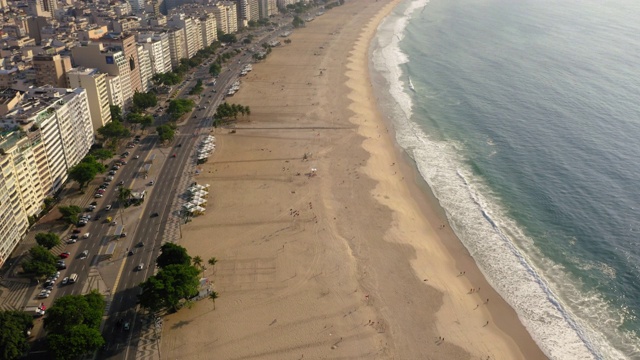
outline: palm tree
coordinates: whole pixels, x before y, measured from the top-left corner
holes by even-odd
[[[217,263],[217,259],[215,257],[211,257],[208,261],[208,264],[211,265],[214,271],[215,274],[215,264]]]
[[[204,268],[202,265],[203,259],[199,256],[194,256],[196,257],[192,258],[192,263],[193,261],[194,266],[199,267],[203,272],[203,276],[204,274]]]
[[[132,195],[132,190],[128,188],[122,187],[121,187],[118,192],[118,200],[119,200],[121,204],[127,201]]]
[[[215,301],[219,296],[218,292],[212,291],[211,292],[209,295],[209,299],[211,299],[213,303],[213,307],[215,311]]]

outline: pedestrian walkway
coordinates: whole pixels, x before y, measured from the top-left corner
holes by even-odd
[[[27,302],[27,295],[31,287],[31,283],[27,281],[15,280],[4,280],[0,282],[0,310],[22,310]]]
[[[162,318],[156,318],[152,315],[146,315],[141,318],[141,328],[139,333],[140,335],[137,346],[137,351],[135,359],[146,360],[160,360],[160,350],[162,326]]]

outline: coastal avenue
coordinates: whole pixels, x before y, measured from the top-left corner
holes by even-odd
[[[98,358],[125,359],[134,357],[140,341],[140,317],[136,310],[137,300],[140,290],[138,285],[152,275],[155,268],[155,260],[158,256],[163,237],[171,217],[180,215],[171,212],[173,200],[187,189],[178,185],[185,172],[187,165],[195,162],[195,148],[202,138],[193,134],[209,134],[211,126],[211,119],[217,107],[222,101],[227,88],[238,78],[238,73],[243,66],[251,61],[251,55],[244,53],[240,57],[234,58],[226,70],[219,75],[215,88],[217,93],[212,93],[212,88],[206,88],[199,103],[207,108],[196,108],[186,123],[179,130],[170,148],[161,148],[166,158],[143,205],[144,209],[137,220],[137,229],[129,229],[127,241],[129,251],[134,249],[135,253],[117,262],[115,266],[119,267],[119,273],[112,291],[113,296],[108,313],[108,320],[104,323],[103,334],[107,344]],[[197,80],[208,76],[208,66],[201,66],[182,91],[185,91],[194,85]],[[141,159],[147,156],[158,140],[154,138],[142,143],[138,153]],[[129,322],[131,327],[129,331],[124,331],[122,324]],[[139,264],[145,264],[143,271],[134,271]],[[208,92],[213,94],[211,103],[206,102]],[[268,41],[276,36],[269,35],[262,41]],[[143,247],[135,247],[140,242],[144,243]],[[156,211],[160,216],[151,217]],[[100,228],[101,234],[106,229]],[[108,223],[100,226],[108,227]]]

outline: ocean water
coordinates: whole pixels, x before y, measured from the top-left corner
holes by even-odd
[[[620,0],[603,1],[589,0],[408,0],[381,24],[371,49],[372,75],[383,112],[393,121],[397,141],[415,161],[419,170],[443,208],[456,234],[460,237],[493,287],[510,303],[543,351],[552,359],[640,359],[640,70],[640,39],[640,1]]]

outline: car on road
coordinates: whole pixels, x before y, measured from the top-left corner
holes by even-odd
[[[113,205],[108,205],[105,207],[105,211],[107,211],[111,210],[112,206]]]
[[[125,331],[129,331],[130,329],[130,324],[129,322],[125,322],[123,326],[123,328]]]
[[[130,155],[130,152],[129,151],[125,151],[121,156],[122,157],[126,157]]]
[[[101,215],[99,214],[94,217],[94,221],[97,221],[101,219]]]
[[[66,269],[66,264],[64,263],[58,263],[56,266],[58,270]]]
[[[70,252],[66,251],[67,252],[64,252],[60,254],[59,253],[59,257],[65,259],[63,258],[68,258],[70,256]]]
[[[81,232],[81,230],[79,229],[74,229],[72,232],[76,234]]]
[[[146,185],[151,186],[155,184],[155,182],[153,180],[151,181]]]
[[[139,159],[139,155],[135,155],[134,158],[135,159]]]
[[[125,181],[124,183],[124,180],[120,180],[122,181],[118,182],[118,185],[124,185]]]
[[[106,189],[100,189],[96,191],[96,194],[104,194],[105,190]]]
[[[90,205],[87,209],[87,211],[92,211],[96,209],[96,206],[94,205]]]
[[[180,143],[175,146],[177,147],[182,147],[182,144]]]
[[[103,194],[97,193],[94,195],[94,198],[102,198],[103,196]]]
[[[45,290],[45,291],[39,293],[37,297],[38,298],[42,299],[43,298],[48,298],[50,295],[50,293],[45,292],[49,290]]]
[[[81,253],[80,258],[87,258],[89,253],[88,250],[85,250]]]
[[[77,239],[69,239],[67,242],[67,244],[73,244],[77,242]]]
[[[114,177],[110,175],[111,176],[107,176],[105,179],[106,182],[110,182],[113,181]]]
[[[97,206],[97,202],[95,201],[94,201],[90,203],[90,205]]]
[[[122,238],[126,237],[127,236],[126,232],[122,232],[120,236]]]
[[[155,212],[151,214],[151,216],[152,218],[160,216],[159,215],[159,213]]]
[[[144,243],[142,242],[140,242],[136,244],[136,247],[143,247],[144,245]]]
[[[110,170],[108,174],[113,176],[114,175],[116,174],[116,171],[114,170]]]
[[[135,254],[135,251],[133,250],[131,250],[128,252],[128,256],[131,256]]]
[[[84,234],[83,237],[84,238],[86,239],[89,238],[90,234],[89,232],[88,232]]]
[[[69,277],[65,277],[64,279],[63,277],[63,281],[62,279],[61,285],[65,285],[68,284],[69,280]]]
[[[140,263],[136,268],[137,271],[140,271],[144,269],[144,263]]]

